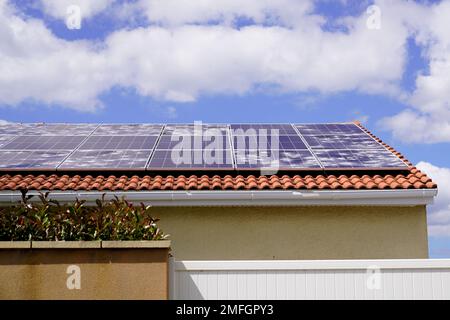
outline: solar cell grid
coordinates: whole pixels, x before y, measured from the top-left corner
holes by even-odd
[[[19,136],[12,141],[2,146],[1,149],[8,150],[69,150],[74,149],[86,138],[82,136]]]
[[[158,136],[89,136],[78,149],[83,150],[146,150],[152,150],[157,140]]]
[[[298,135],[286,135],[282,136],[233,136],[234,149],[270,149],[293,150],[304,150],[308,148]]]
[[[371,149],[386,150],[383,146],[366,134],[362,133],[363,134],[347,135],[326,135],[304,136],[304,138],[310,147],[314,149]]]
[[[24,124],[22,134],[34,136],[35,135],[51,135],[60,136],[88,136],[97,128],[98,124]]]
[[[233,169],[233,163],[231,154],[231,150],[224,149],[210,152],[203,150],[194,150],[185,149],[181,150],[156,150],[153,155],[148,167],[150,169],[208,169],[212,170],[217,169]]]
[[[205,136],[179,135],[166,135],[162,136],[158,143],[157,149],[171,149],[175,147],[182,147],[185,149],[190,149],[201,148],[199,149],[207,148],[230,149],[230,145],[229,140],[227,135],[215,136]]]
[[[58,169],[64,169],[68,170],[73,169],[83,169],[87,170],[96,169],[103,169],[107,170],[110,169],[114,170],[123,169],[144,170],[148,159],[150,155],[150,151],[146,150],[99,150],[95,151],[91,150],[78,150],[73,153],[60,165]]]
[[[0,148],[4,145],[8,143],[17,136],[9,135],[1,135],[0,138]]]
[[[263,167],[268,167],[279,168],[280,170],[303,169],[320,169],[320,165],[312,154],[307,150],[296,150],[292,151],[278,150],[272,150],[265,152],[257,152],[257,150],[243,150],[239,151],[235,151],[237,169],[255,169]]]
[[[403,161],[387,150],[382,151],[378,150],[318,150],[314,152],[325,168],[397,168],[406,167],[406,165]]]
[[[61,162],[69,153],[69,151],[18,151],[2,150],[0,153],[0,168],[5,169],[5,168],[12,169],[28,169],[51,170],[56,170],[56,168]]]

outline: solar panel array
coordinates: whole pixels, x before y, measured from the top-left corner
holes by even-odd
[[[0,124],[0,170],[88,171],[93,170],[173,171],[182,170],[235,170],[240,171],[273,168],[279,170],[350,170],[372,169],[387,170],[407,169],[407,165],[400,159],[356,125],[351,123],[334,124],[202,124],[100,124]]]

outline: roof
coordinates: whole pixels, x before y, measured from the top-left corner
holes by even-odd
[[[116,175],[88,174],[81,172],[74,172],[69,174],[57,173],[41,174],[34,172],[20,174],[6,173],[0,175],[0,191],[12,191],[24,189],[31,190],[72,191],[88,191],[92,190],[103,191],[195,190],[247,190],[306,189],[310,190],[343,189],[433,189],[438,187],[427,175],[416,168],[400,153],[364,128],[361,124],[356,123],[366,132],[409,165],[408,170],[396,172],[379,173],[371,171],[353,173],[348,171],[325,174],[323,172],[298,174],[293,173],[282,175],[263,176],[247,175],[213,175],[203,174],[199,170],[197,175],[152,175],[147,172],[143,175],[134,175],[128,174]]]
[[[218,175],[210,176],[206,175],[176,176],[147,175],[143,176],[129,176],[125,175],[119,176],[110,175],[106,176],[100,175],[96,176],[75,174],[71,175],[46,174],[12,175],[6,174],[0,176],[0,190],[18,190],[22,189],[37,190],[72,190],[76,191],[83,190],[115,191],[120,190],[126,191],[153,190],[251,190],[274,189],[424,189],[437,188],[436,184],[425,174],[416,168],[411,168],[408,174],[388,175],[327,175],[285,175],[281,176],[273,175],[269,177],[250,175],[246,176],[240,175],[235,176],[227,175],[222,177]]]

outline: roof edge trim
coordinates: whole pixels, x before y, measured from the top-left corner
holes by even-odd
[[[401,190],[294,190],[226,191],[219,190],[199,191],[113,191],[106,192],[92,191],[55,191],[49,192],[49,198],[64,203],[75,201],[76,199],[85,200],[87,205],[95,205],[95,200],[101,198],[104,194],[106,200],[111,199],[115,196],[122,197],[133,203],[138,203],[142,202],[157,207],[188,206],[412,206],[432,204],[438,189],[404,189]],[[0,206],[10,205],[21,200],[21,191],[1,191],[0,196]],[[27,195],[40,194],[36,191],[30,191]],[[39,201],[38,197],[33,197],[29,201]]]

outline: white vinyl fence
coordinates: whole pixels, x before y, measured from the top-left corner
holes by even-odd
[[[358,260],[286,261],[277,260],[271,261],[180,261],[171,260],[170,265],[170,291],[171,299],[218,299],[222,300],[231,299],[450,299],[450,259],[421,259],[419,260]]]

